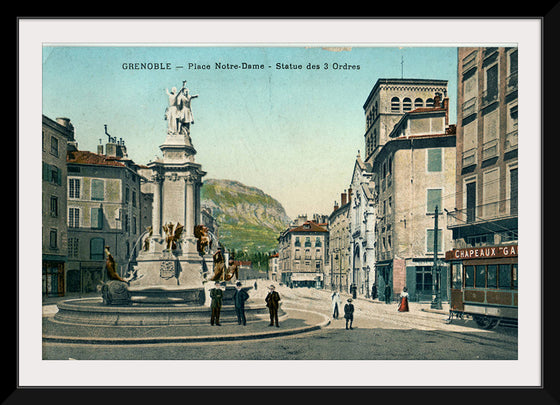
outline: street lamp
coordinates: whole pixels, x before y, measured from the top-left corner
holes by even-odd
[[[431,309],[442,309],[441,295],[440,276],[440,269],[437,262],[438,246],[438,207],[436,204],[435,208],[434,219],[434,259],[432,269],[432,298]]]

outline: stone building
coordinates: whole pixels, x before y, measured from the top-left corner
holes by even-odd
[[[43,296],[63,296],[65,292],[65,272],[67,257],[67,222],[66,213],[67,179],[66,156],[68,145],[72,146],[74,142],[74,129],[68,118],[58,118],[54,121],[43,115],[42,120],[42,290]]]
[[[458,52],[458,102],[457,125],[456,196],[454,211],[449,212],[447,226],[453,233],[455,251],[448,251],[450,259],[456,258],[455,252],[469,248],[476,252],[483,247],[493,247],[492,251],[517,249],[518,239],[518,49],[502,47],[481,48],[459,47]],[[492,301],[492,291],[502,289],[517,290],[517,254],[510,258],[496,258],[486,257],[471,259],[450,260],[453,270],[452,285],[459,289],[464,279],[465,287],[487,288],[487,304],[501,305],[505,303]]]
[[[329,262],[328,251],[328,230],[312,221],[305,221],[301,225],[289,227],[279,236],[279,270],[281,274],[280,281],[289,286],[294,287],[307,287],[322,288],[324,284],[324,277],[325,269]]]
[[[141,176],[138,172],[139,166],[128,158],[124,141],[112,137],[106,133],[109,139],[103,152],[103,145],[99,145],[97,153],[76,150],[68,151],[67,157],[68,179],[67,205],[68,237],[67,292],[92,292],[96,290],[100,282],[106,280],[104,247],[108,245],[117,265],[117,272],[122,276],[126,274],[129,261],[133,261],[141,247],[141,236],[144,231],[141,227],[143,209],[151,212],[150,200],[141,197]]]
[[[349,286],[350,268],[350,235],[349,214],[350,202],[348,199],[349,193],[343,192],[341,195],[340,207],[336,202],[333,210],[328,219],[329,243],[330,268],[325,276],[325,288],[329,288],[334,291],[348,291]]]
[[[390,298],[396,297],[407,286],[411,300],[431,300],[434,281],[441,287],[442,299],[448,299],[447,284],[449,271],[442,260],[445,250],[452,245],[452,234],[443,224],[443,211],[453,209],[455,202],[455,127],[448,124],[448,98],[442,101],[437,93],[434,97],[434,106],[417,108],[404,114],[391,131],[384,145],[376,151],[371,160],[377,206],[375,226],[376,244],[376,284],[380,299],[385,299],[385,285],[391,286]],[[439,273],[434,268],[434,251],[438,259]],[[438,213],[438,228],[434,229],[436,208]],[[433,245],[437,233],[437,248]]]

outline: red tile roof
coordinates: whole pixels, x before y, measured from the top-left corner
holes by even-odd
[[[67,163],[85,164],[96,165],[112,166],[125,167],[126,165],[122,162],[121,162],[119,157],[110,157],[103,155],[98,154],[87,151],[67,151]]]
[[[312,221],[307,221],[302,225],[289,230],[289,232],[328,232],[328,231],[314,222]]]

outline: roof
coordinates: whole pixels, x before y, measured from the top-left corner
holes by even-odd
[[[304,232],[328,232],[326,229],[320,226],[314,222],[312,221],[306,221],[305,223],[300,226],[291,229],[287,232],[297,232],[295,233]]]
[[[110,157],[103,155],[87,151],[67,151],[67,163],[76,164],[83,164],[98,165],[109,166],[126,167],[125,163],[121,161],[120,162],[121,158],[117,157]]]

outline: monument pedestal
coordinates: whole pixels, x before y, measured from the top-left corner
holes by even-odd
[[[203,258],[199,255],[194,230],[195,226],[201,223],[200,188],[202,184],[201,179],[206,173],[201,170],[201,166],[194,161],[195,150],[188,135],[168,135],[164,144],[159,147],[163,153],[163,160],[151,162],[147,166],[152,170],[153,194],[152,235],[149,241],[148,250],[140,252],[136,260],[137,264],[134,269],[138,278],[130,283],[131,297],[148,296],[152,299],[163,300],[167,295],[170,299],[185,297],[191,301],[198,302],[200,291],[204,298],[203,275],[206,266]]]

